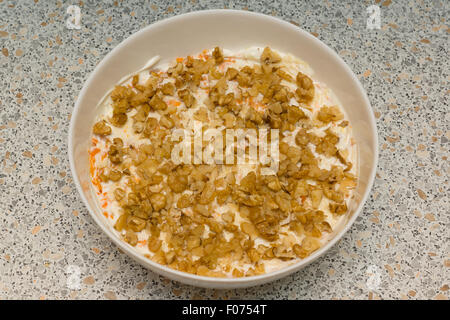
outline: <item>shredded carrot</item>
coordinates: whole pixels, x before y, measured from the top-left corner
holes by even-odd
[[[90,173],[92,178],[91,180],[93,185],[96,186],[99,192],[98,194],[100,195],[102,193],[102,189],[100,181],[98,175],[94,176],[94,173],[96,173],[95,162],[95,157],[90,156]],[[102,172],[102,170],[99,171]]]
[[[100,153],[100,149],[98,148],[96,148],[92,150],[90,154],[91,154],[92,157],[94,157],[99,151]]]
[[[103,212],[103,214],[107,219],[109,216],[109,214],[107,212]]]
[[[169,104],[175,106],[180,106],[181,104],[182,103],[176,100],[172,99],[170,101],[169,99]]]
[[[138,246],[145,246],[147,242],[148,241],[144,239],[145,240],[143,240],[136,242],[140,245]]]
[[[96,138],[92,138],[92,144],[95,145],[99,142],[98,141]]]
[[[101,160],[104,160],[106,158],[107,154],[108,153],[104,153],[101,158]]]
[[[91,176],[93,176],[95,172],[95,166],[94,166],[96,159],[95,161],[95,156],[99,151],[100,153],[100,149],[96,148],[91,151],[90,152],[89,163],[90,161],[90,172]]]
[[[180,63],[181,62],[183,62],[184,58],[180,57],[176,58],[176,61]]]
[[[105,202],[102,204],[102,208],[106,208],[108,204],[109,203]]]
[[[95,157],[93,157],[91,156],[89,160],[90,164],[90,175],[93,176],[95,171],[94,162],[95,164]]]
[[[97,193],[98,195],[102,194],[102,188],[100,182],[98,178],[94,178],[91,180],[93,185],[96,186],[99,192]]]

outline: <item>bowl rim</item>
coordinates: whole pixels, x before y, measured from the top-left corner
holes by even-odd
[[[89,75],[77,97],[70,121],[68,137],[69,160],[72,176],[78,192],[91,217],[112,242],[125,253],[147,269],[179,282],[201,287],[220,288],[229,288],[248,287],[274,281],[300,270],[322,256],[340,240],[347,232],[360,214],[372,189],[378,164],[379,152],[378,132],[373,111],[365,90],[355,74],[341,57],[331,48],[305,30],[291,23],[275,17],[255,12],[232,9],[210,9],[206,10],[194,11],[174,16],[154,22],[132,34],[115,47],[100,61]],[[153,261],[145,257],[116,236],[99,218],[89,204],[79,181],[75,167],[73,144],[74,130],[79,114],[81,101],[87,90],[91,86],[94,76],[110,57],[114,55],[119,49],[128,45],[132,40],[148,30],[157,26],[161,27],[172,22],[190,17],[209,15],[211,14],[252,16],[266,19],[272,23],[280,24],[295,31],[315,42],[324,50],[333,56],[355,83],[364,100],[364,108],[368,109],[369,121],[373,128],[372,132],[374,144],[373,166],[370,173],[366,189],[354,213],[339,232],[329,241],[308,257],[290,265],[274,271],[260,275],[237,278],[225,278],[201,276],[176,270]]]

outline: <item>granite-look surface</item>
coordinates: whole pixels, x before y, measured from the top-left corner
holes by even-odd
[[[50,299],[89,298],[112,299],[206,298],[373,299],[448,299],[450,261],[449,248],[449,142],[450,138],[449,75],[449,2],[445,0],[427,1],[281,1],[117,1],[99,4],[94,1],[0,1],[0,298]],[[374,187],[361,215],[348,233],[325,256],[296,274],[273,283],[248,289],[227,291],[198,289],[167,280],[145,269],[120,252],[93,222],[74,187],[69,168],[67,153],[68,124],[76,97],[88,75],[109,51],[127,37],[148,24],[167,17],[196,10],[225,7],[256,11],[275,16],[299,25],[316,36],[339,54],[359,77],[368,94],[377,120],[380,142],[380,160]],[[66,29],[67,9],[69,4],[79,5],[82,15],[81,30]],[[381,29],[366,29],[366,8],[375,3],[381,10]],[[80,288],[76,286],[77,270],[80,278]]]

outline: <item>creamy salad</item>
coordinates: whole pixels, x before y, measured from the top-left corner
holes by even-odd
[[[313,71],[307,63],[291,55],[268,48],[254,47],[239,51],[220,49],[206,50],[194,57],[181,57],[170,63],[153,65],[158,59],[152,59],[144,70],[122,80],[98,107],[101,111],[94,127],[90,157],[92,183],[103,214],[122,238],[144,256],[178,270],[207,276],[224,277],[250,276],[274,271],[303,259],[325,244],[339,225],[344,222],[352,192],[357,183],[357,147],[352,136],[351,126],[338,100],[326,84],[314,80]],[[191,163],[175,163],[172,156],[177,142],[170,138],[176,129],[193,130],[200,123],[201,132],[211,128],[221,131],[228,129],[276,129],[279,133],[279,163],[276,173],[261,175],[262,165],[255,163],[239,164],[195,163],[195,146],[192,153]],[[204,142],[200,151],[212,148],[217,138]]]

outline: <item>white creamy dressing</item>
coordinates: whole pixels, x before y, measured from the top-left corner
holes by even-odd
[[[322,137],[326,129],[330,127],[332,131],[341,138],[336,147],[341,150],[346,149],[349,153],[348,158],[354,165],[349,173],[357,174],[357,147],[353,141],[350,124],[345,128],[330,125],[320,128],[314,128],[309,131]],[[121,209],[114,197],[113,192],[119,186],[129,192],[122,182],[101,182],[102,194],[97,193],[100,205],[104,204],[103,211],[107,213],[108,220],[113,226],[121,213]],[[235,52],[224,49],[223,54],[225,58],[232,57],[233,61],[223,63],[225,71],[230,66],[237,69],[258,64],[263,48],[253,47]],[[324,105],[328,106],[337,105],[344,114],[344,110],[337,98],[325,84],[313,80],[315,88],[315,95],[312,105],[312,110],[301,109],[311,117]],[[313,70],[303,61],[289,54],[277,52],[282,58],[281,66],[295,79],[296,75],[299,71],[312,78]],[[111,126],[112,132],[111,137],[118,137],[122,139],[126,147],[131,144],[137,147],[141,144],[149,143],[149,139],[142,138],[133,132],[130,120],[121,128]],[[214,200],[213,207],[213,217],[221,222],[221,214],[232,211],[235,215],[234,224],[239,227],[242,222],[249,221],[242,217],[237,210],[237,206],[233,204],[227,204],[220,206]],[[184,116],[182,123],[185,128],[193,128],[194,114],[201,108],[205,107],[201,102],[190,108],[186,108],[183,102],[175,97],[164,97],[165,101],[175,99],[180,102],[179,108],[183,108]],[[344,220],[344,216],[335,216],[329,210],[329,200],[324,196],[318,209],[323,211],[326,216],[326,220],[334,231]],[[107,167],[108,161],[104,155],[108,149],[108,145],[104,139],[99,139],[95,147],[102,150],[95,155],[95,168]],[[276,270],[299,261],[299,259],[284,261],[277,259],[261,260],[264,265],[266,273]],[[310,143],[310,148],[315,156],[319,161],[319,168],[329,170],[333,165],[343,166],[336,158],[329,158],[315,152],[314,147]],[[284,237],[284,244],[288,247],[301,242],[304,236],[299,236],[288,228],[287,223],[285,227],[281,227],[280,232],[290,236]],[[99,106],[102,112],[99,120],[110,118],[112,114],[110,91]],[[249,164],[235,166],[236,184],[250,172],[255,170],[256,166]],[[155,56],[146,65],[139,73],[139,84],[144,84],[149,78],[149,70],[160,58]],[[285,132],[285,137],[281,140],[295,147],[295,136],[300,128],[297,127],[293,132]],[[134,247],[140,254],[154,256],[147,246],[139,243]],[[198,102],[204,101],[208,96],[207,91],[199,89],[194,96]],[[138,233],[138,241],[144,243],[150,235],[146,229]],[[231,271],[235,267],[244,271],[248,270],[252,265],[242,265],[237,261],[233,261]],[[229,80],[227,93],[232,92],[237,93],[237,83]],[[122,79],[119,83],[123,85],[131,84],[133,74]],[[269,242],[261,238],[255,238],[255,247],[261,244],[268,246]],[[161,231],[162,249],[167,252],[168,250],[165,240],[166,234]],[[165,71],[171,66],[166,63],[157,65],[157,70]],[[322,245],[330,240],[331,235],[325,233],[321,239]],[[225,166],[218,178],[225,175],[233,169]],[[295,84],[282,80],[282,84],[290,87],[295,90]],[[152,112],[148,115],[159,120],[160,116],[157,112]],[[193,213],[191,208],[181,209],[186,213]],[[293,98],[290,103],[298,106],[298,102]],[[200,88],[205,86],[207,82],[201,82]],[[137,111],[133,110],[127,115],[131,116]],[[209,229],[205,228],[205,237],[209,233]],[[348,202],[351,197],[351,192],[346,201]],[[228,240],[231,234],[225,234]],[[175,195],[175,202],[180,195]],[[183,194],[193,192],[186,190]],[[217,129],[224,129],[223,125]],[[224,271],[218,267],[217,271]],[[171,80],[165,79],[163,83]]]

